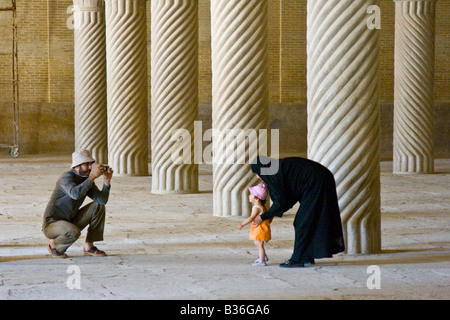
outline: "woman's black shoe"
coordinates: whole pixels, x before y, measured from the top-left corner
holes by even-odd
[[[282,268],[300,268],[304,267],[304,263],[301,263],[295,262],[291,260],[288,260],[283,263],[279,265]]]
[[[307,261],[303,264],[306,266],[310,266],[315,264],[315,260],[313,259],[311,259]]]

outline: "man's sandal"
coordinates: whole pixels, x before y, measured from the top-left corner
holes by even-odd
[[[49,244],[47,248],[51,256],[55,258],[65,258],[69,257],[64,253],[61,253],[56,250],[57,249],[52,249]]]
[[[95,256],[106,256],[106,254],[105,252],[98,249],[98,248],[94,246],[90,248],[90,249],[86,251],[84,247],[83,250],[84,255]]]

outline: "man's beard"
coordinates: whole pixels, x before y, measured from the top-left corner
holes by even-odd
[[[85,177],[89,176],[89,175],[91,171],[90,169],[85,170],[85,171],[81,169],[81,168],[80,166],[79,173],[80,175]]]

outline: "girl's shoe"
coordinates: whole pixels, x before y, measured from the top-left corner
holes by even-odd
[[[253,266],[266,266],[266,265],[265,261],[263,261],[259,258],[257,258],[252,265]]]
[[[266,254],[264,260],[266,263],[269,259],[267,255]]]

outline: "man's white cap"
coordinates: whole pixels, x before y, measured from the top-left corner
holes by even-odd
[[[71,168],[73,168],[83,163],[94,163],[95,161],[92,157],[90,152],[87,150],[80,150],[82,151],[72,153],[72,163]]]

